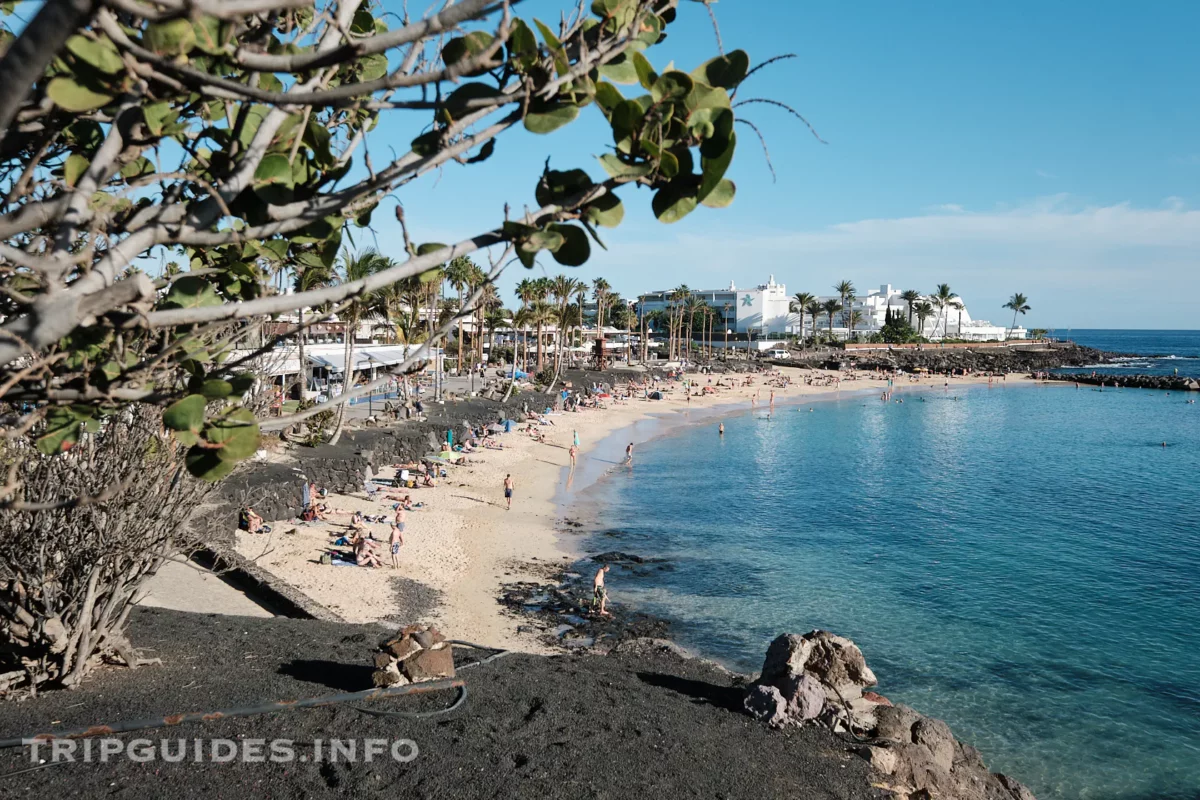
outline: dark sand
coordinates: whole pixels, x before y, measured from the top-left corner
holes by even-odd
[[[122,757],[107,764],[67,764],[0,779],[0,797],[275,798],[339,796],[461,798],[638,798],[647,796],[729,798],[879,798],[866,763],[825,729],[771,731],[741,713],[739,679],[707,663],[654,650],[614,655],[511,656],[462,672],[470,691],[467,705],[451,714],[424,720],[370,717],[346,705],[123,734],[124,739],[284,738],[294,740],[299,754],[316,738],[409,738],[418,744],[420,756],[405,765],[386,757],[369,763],[134,763]],[[146,608],[133,616],[130,633],[136,645],[163,659],[164,666],[100,670],[80,691],[48,693],[33,701],[0,704],[0,734],[6,736],[198,710],[211,710],[367,688],[369,655],[386,629],[307,620],[230,618]],[[448,692],[442,696],[397,698],[370,703],[371,708],[412,711],[433,709],[454,699]],[[0,752],[0,774],[30,766],[27,749]],[[474,660],[475,654],[463,650],[460,661]]]

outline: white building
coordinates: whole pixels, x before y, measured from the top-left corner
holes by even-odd
[[[1001,325],[994,325],[988,321],[972,318],[962,298],[956,295],[944,309],[939,309],[930,296],[921,297],[934,307],[933,314],[926,319],[920,332],[922,336],[933,341],[947,338],[974,341],[983,341],[1027,338],[1027,330],[1023,327],[1009,329]],[[918,327],[919,321],[915,312],[910,314],[909,304],[901,298],[902,291],[884,283],[877,288],[868,290],[865,296],[855,298],[848,308],[834,314],[833,335],[838,338],[847,338],[849,331],[849,314],[856,311],[859,315],[853,331],[862,338],[878,332],[885,323],[888,310],[899,311],[912,321],[914,328]],[[819,314],[815,320],[808,314],[804,314],[804,329],[800,330],[800,314],[790,314],[786,331],[808,338],[816,331],[827,331],[829,327],[828,314]],[[842,301],[837,294],[818,297],[820,303],[830,300]]]
[[[691,296],[698,298],[716,310],[720,316],[714,324],[714,332],[720,333],[727,329],[736,333],[751,331],[760,336],[777,336],[786,333],[789,323],[789,297],[784,284],[776,283],[772,274],[767,283],[751,288],[738,288],[732,281],[727,289],[691,290]],[[644,294],[639,297],[639,315],[667,309],[674,305],[671,289]]]

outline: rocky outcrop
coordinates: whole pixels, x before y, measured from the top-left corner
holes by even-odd
[[[884,779],[878,785],[889,789],[897,798],[957,798],[961,800],[1035,800],[1027,788],[1013,779],[988,771],[977,749],[956,740],[946,722],[925,716],[902,704],[894,705],[881,695],[867,689],[878,683],[859,648],[850,640],[825,631],[816,630],[804,635],[786,634],[777,637],[769,646],[760,675],[747,691],[744,702],[746,712],[774,728],[821,723],[854,743],[858,751]]]
[[[1170,376],[1136,375],[1123,375],[1119,376],[1087,373],[1060,373],[1046,376],[1049,380],[1072,382],[1090,385],[1124,388],[1138,388],[1171,391],[1200,391],[1200,380],[1193,378]]]
[[[1116,355],[1088,347],[1064,345],[999,348],[939,348],[935,343],[918,350],[865,351],[858,353],[837,350],[814,353],[810,356],[801,354],[787,362],[798,366],[825,367],[842,363],[859,369],[898,368],[909,372],[922,368],[935,372],[958,370],[999,373],[1024,373],[1107,362]]]

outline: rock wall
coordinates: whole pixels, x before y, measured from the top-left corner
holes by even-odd
[[[921,350],[901,350],[868,352],[857,354],[837,350],[814,353],[810,356],[801,354],[787,362],[797,366],[823,367],[831,360],[852,364],[858,369],[891,368],[897,367],[907,371],[924,368],[934,372],[945,372],[951,370],[965,370],[1004,373],[1025,373],[1071,366],[1079,366],[1105,362],[1114,355],[1082,346],[1062,346],[1033,349],[969,348],[942,349],[932,344]]]
[[[988,771],[977,749],[957,741],[944,721],[924,716],[904,705],[894,705],[886,698],[868,689],[878,683],[859,648],[850,640],[818,629],[806,635],[785,634],[776,638],[768,648],[761,674],[747,692],[743,705],[749,714],[775,728],[820,723],[856,743],[858,751],[883,777],[881,784],[899,798],[913,800],[941,797],[963,800],[1035,800],[1031,792],[1019,782],[1000,774]]]
[[[1094,375],[1090,373],[1054,374],[1047,376],[1051,380],[1064,381],[1092,385],[1115,386],[1123,388],[1139,388],[1170,391],[1200,391],[1200,381],[1192,378],[1168,376],[1132,375],[1128,376]]]
[[[448,430],[453,430],[457,442],[466,432],[465,424],[476,426],[493,423],[506,418],[521,418],[527,409],[540,411],[553,403],[553,397],[527,392],[515,396],[506,404],[479,398],[441,404],[428,404],[426,421],[411,420],[374,427],[347,429],[338,444],[313,447],[292,446],[287,463],[248,462],[220,485],[217,513],[229,513],[228,532],[236,528],[237,509],[250,505],[266,520],[292,520],[302,513],[302,487],[305,480],[315,482],[319,488],[341,493],[362,492],[368,466],[376,473],[384,466],[421,457],[437,451]]]

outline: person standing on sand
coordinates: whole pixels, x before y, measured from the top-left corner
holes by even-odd
[[[569,449],[570,464],[573,469],[576,466],[578,449],[577,445],[573,444]]]
[[[593,596],[592,607],[601,616],[611,616],[611,613],[606,610],[607,594],[605,583],[605,576],[611,565],[605,564],[598,569],[594,577],[593,584]]]
[[[577,449],[580,445],[580,441],[579,436],[577,430],[573,430],[573,446]]]
[[[504,480],[504,496],[506,500],[507,509],[511,511],[512,500],[514,488],[514,483],[511,474],[507,474]]]
[[[390,542],[391,564],[393,569],[398,568],[398,555],[400,548],[403,543],[403,537],[404,523],[401,521],[392,524],[390,531]]]

